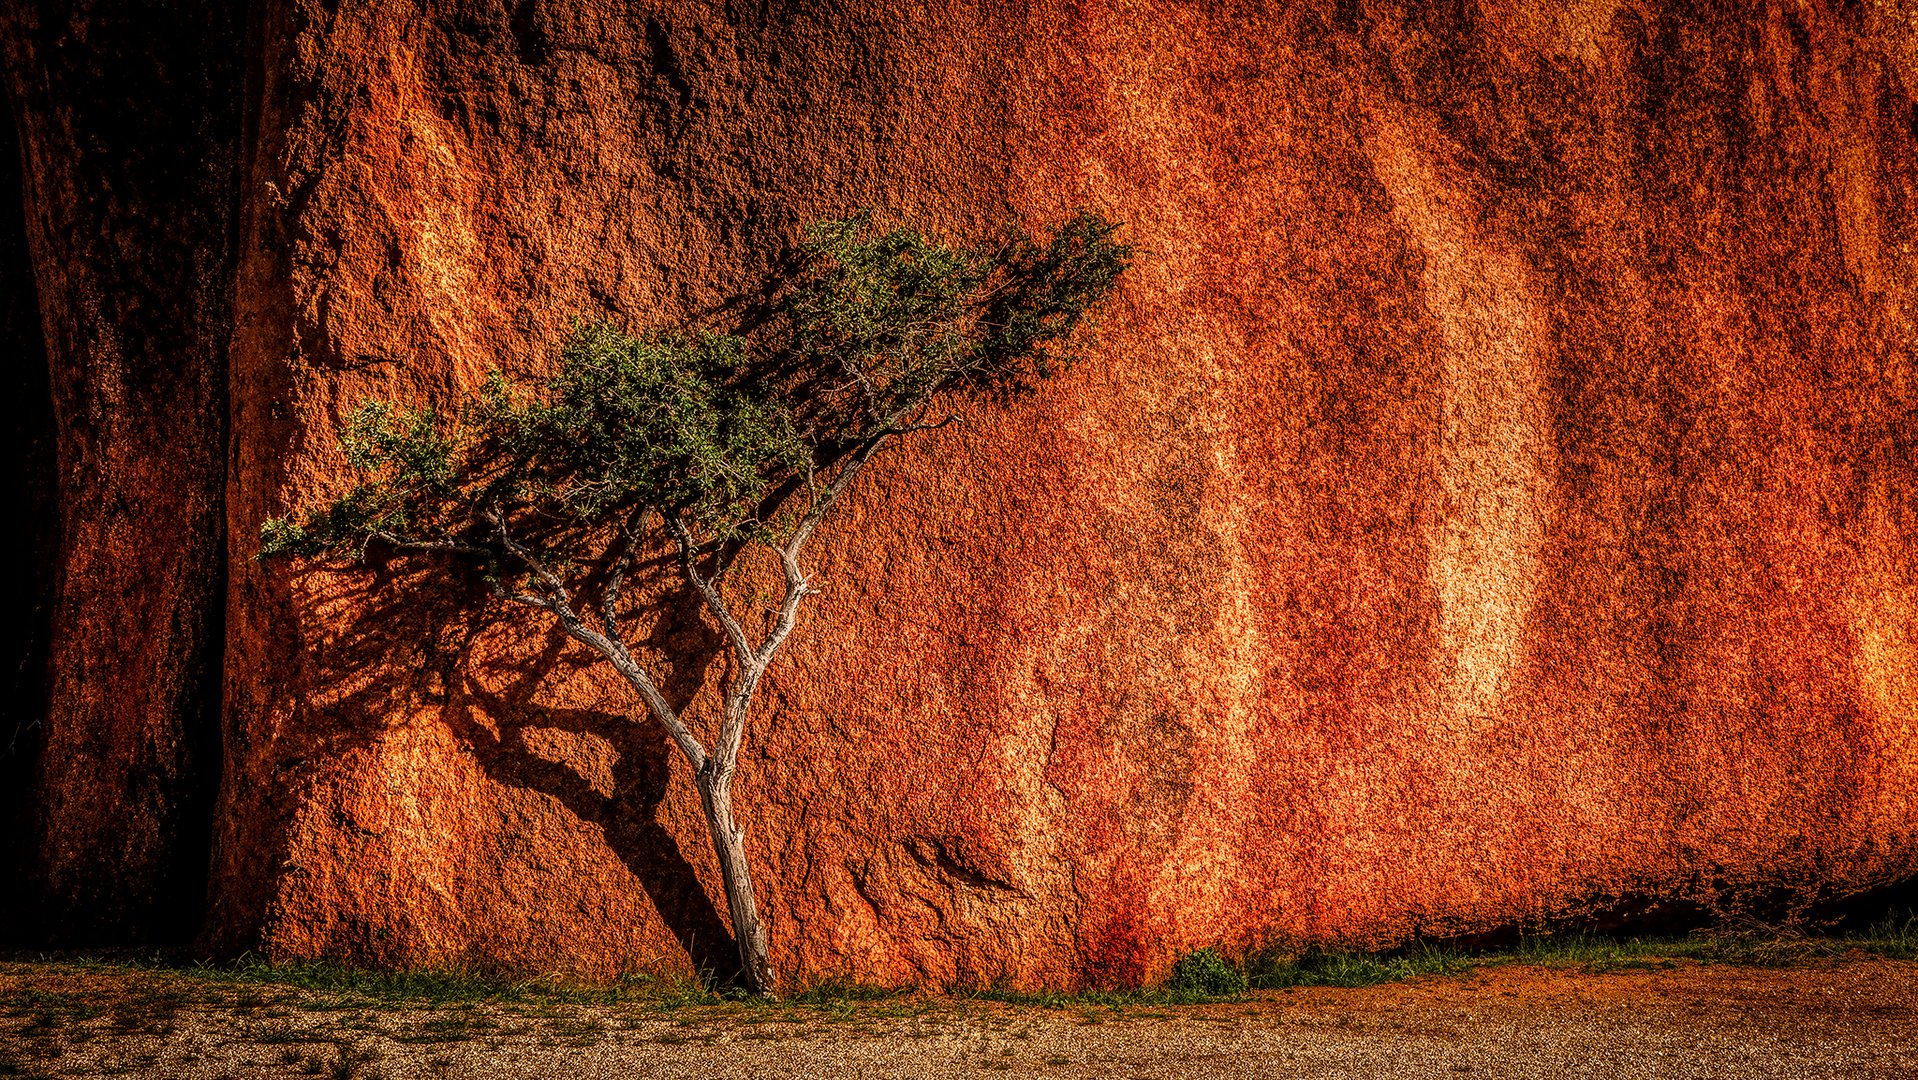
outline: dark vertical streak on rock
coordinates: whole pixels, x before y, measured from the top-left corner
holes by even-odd
[[[54,578],[48,660],[48,703],[34,785],[36,859],[48,940],[73,942],[174,941],[194,932],[202,909],[218,755],[217,717],[223,604],[226,342],[230,334],[234,151],[238,140],[239,5],[223,0],[163,6],[107,0],[96,3],[10,5],[1,17],[7,73],[21,140],[26,221],[49,363],[61,536]]]
[[[25,228],[19,146],[11,113],[0,124],[0,504],[14,509],[0,518],[0,763],[0,881],[25,882],[34,871],[32,779],[38,768],[46,703],[47,653],[54,555],[58,539],[53,449],[55,437],[45,348]],[[0,943],[30,942],[41,921],[24,888],[0,889]]]

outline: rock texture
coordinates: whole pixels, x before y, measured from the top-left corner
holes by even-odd
[[[389,963],[465,962],[589,971],[729,960],[716,876],[687,777],[630,701],[542,625],[419,588],[406,565],[289,576],[252,562],[258,521],[327,488],[336,418],[370,394],[442,402],[495,366],[538,371],[571,316],[609,315],[635,325],[730,317],[806,221],[869,205],[962,234],[1096,205],[1143,251],[1089,361],[1027,404],[975,413],[886,462],[833,524],[817,559],[828,586],[772,674],[737,791],[780,966],[789,976],[1041,984],[1136,981],[1195,945],[1474,932],[1636,898],[1735,903],[1774,890],[1841,895],[1918,870],[1918,588],[1913,216],[1918,207],[1918,6],[1814,3],[879,5],[803,13],[693,3],[266,0],[253,9],[227,373],[225,692],[208,945]],[[717,641],[660,568],[654,636],[681,701],[707,696]],[[193,441],[183,430],[135,428],[107,445],[151,470]],[[101,385],[76,344],[50,335],[54,370],[78,387]],[[54,805],[49,821],[85,833],[124,809]],[[53,716],[101,684],[60,682],[57,637]],[[63,415],[63,454],[92,437]],[[132,736],[92,735],[129,762]],[[140,574],[185,549],[155,544]]]

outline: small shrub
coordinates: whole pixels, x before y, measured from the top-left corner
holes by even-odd
[[[1426,975],[1450,975],[1469,970],[1475,962],[1451,950],[1420,942],[1386,954],[1309,948],[1297,953],[1278,947],[1248,956],[1249,985],[1256,989],[1282,989],[1294,987],[1364,987]]]
[[[1229,996],[1244,992],[1248,988],[1245,974],[1214,949],[1205,948],[1185,954],[1177,960],[1167,985],[1170,989],[1196,992],[1211,996]]]

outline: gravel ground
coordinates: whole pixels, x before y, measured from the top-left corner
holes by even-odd
[[[1259,993],[1241,1002],[1203,1006],[1039,1009],[939,998],[910,998],[830,1008],[464,1005],[431,1009],[352,1003],[268,986],[208,987],[188,977],[30,964],[0,965],[0,1076],[277,1077],[608,1077],[930,1077],[1004,1075],[1076,1077],[1459,1077],[1918,1077],[1918,963],[1857,959],[1780,968],[1693,964],[1606,973],[1512,966],[1365,989],[1317,989]]]

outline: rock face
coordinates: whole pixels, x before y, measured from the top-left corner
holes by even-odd
[[[206,468],[224,481],[224,652],[155,639],[141,655],[226,679],[206,943],[394,964],[447,961],[584,970],[730,962],[717,875],[685,770],[631,701],[545,626],[432,590],[407,565],[291,574],[252,562],[259,520],[328,487],[336,418],[368,395],[444,402],[495,366],[537,372],[571,317],[609,315],[635,326],[729,317],[807,221],[871,205],[960,235],[1098,206],[1143,250],[1089,360],[1026,404],[984,409],[887,460],[829,528],[816,560],[826,585],[770,677],[737,790],[778,965],[790,976],[1039,984],[1136,981],[1196,945],[1473,932],[1637,898],[1734,903],[1763,891],[1845,894],[1918,870],[1918,407],[1913,324],[1918,315],[1918,7],[1815,4],[1404,4],[876,6],[804,16],[684,3],[264,2],[252,10],[232,201],[238,238],[228,309],[185,299],[218,276],[137,283],[178,334],[153,352],[192,377],[126,383],[191,396],[221,361],[229,418],[162,409],[181,424],[100,431],[59,413],[62,455],[101,445],[134,476],[171,472],[197,437],[229,449],[140,494],[195,523],[178,542],[106,560],[131,582],[190,582]],[[43,778],[48,852],[130,816],[52,764],[63,737],[125,775],[170,744],[152,709],[65,664],[56,627]],[[15,95],[28,155],[29,220],[93,221],[79,156],[33,156],[63,105],[34,91],[15,48]],[[79,291],[54,269],[110,262],[42,239],[33,246],[58,400],[131,379],[58,332]],[[651,608],[671,694],[710,703],[718,641],[660,567]],[[118,487],[62,486],[63,566],[116,551],[90,529]],[[139,602],[181,604],[174,626],[212,626],[215,593],[138,584]],[[97,649],[138,613],[114,602],[73,634]],[[224,318],[224,356],[195,334]]]

